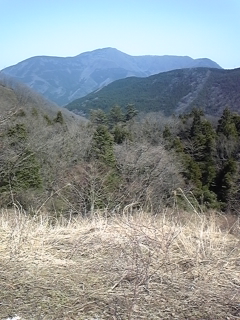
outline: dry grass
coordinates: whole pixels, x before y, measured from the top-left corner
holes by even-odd
[[[141,212],[131,215],[107,217],[103,213],[84,219],[79,217],[68,220],[52,220],[46,214],[30,217],[21,212],[7,211],[3,210],[0,215],[0,314],[2,320],[16,315],[23,319],[99,319],[240,319],[240,258],[239,253],[238,222],[231,223],[231,230],[225,227],[221,229],[218,216],[212,213],[208,216],[186,213],[181,214],[165,212],[155,217]]]

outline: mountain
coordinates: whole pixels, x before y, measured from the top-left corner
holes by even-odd
[[[162,72],[176,69],[202,67],[221,68],[218,64],[208,59],[193,59],[187,56],[152,56],[148,55],[144,56],[132,56],[113,48],[105,48],[83,53],[74,57],[60,57],[38,56],[27,59],[13,66],[8,67],[2,70],[2,72],[15,78],[42,94],[47,98],[55,102],[59,105],[64,105],[76,99],[84,96],[94,91],[99,89],[116,80],[132,76],[145,77]]]
[[[203,109],[207,114],[220,115],[224,108],[228,107],[234,111],[240,111],[240,68],[231,70],[207,68],[193,68],[191,69],[180,69],[162,73],[144,78],[132,77],[116,81],[98,91],[76,100],[67,105],[66,108],[75,112],[88,113],[90,109],[99,109],[108,110],[115,105],[119,105],[123,107],[129,104],[134,104],[139,111],[149,112],[150,111],[161,111],[168,115],[175,113],[182,113],[189,110],[193,107],[198,107]]]

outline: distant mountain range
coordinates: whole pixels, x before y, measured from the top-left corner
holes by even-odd
[[[208,68],[194,68],[190,69],[180,69],[162,73],[144,78],[132,77],[116,81],[98,91],[76,100],[65,106],[69,109],[77,113],[88,113],[90,109],[96,109],[100,108],[107,111],[116,104],[124,107],[128,104],[134,104],[136,108],[140,111],[148,112],[153,111],[161,111],[167,115],[183,113],[188,111],[195,107],[201,108],[208,114],[216,115],[221,115],[223,110],[228,107],[233,111],[240,111],[240,68],[231,70]]]
[[[27,59],[13,66],[8,67],[2,70],[3,73],[11,76],[22,82],[43,95],[48,99],[62,106],[78,98],[83,97],[92,92],[100,89],[112,82],[116,80],[133,76],[140,77],[147,77],[151,75],[176,69],[201,67],[216,68],[221,68],[218,64],[209,59],[193,59],[187,56],[152,56],[148,55],[144,56],[132,56],[113,48],[105,48],[83,53],[74,57],[68,57],[66,58],[60,57],[38,56]]]

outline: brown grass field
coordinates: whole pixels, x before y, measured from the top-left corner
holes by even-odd
[[[203,214],[165,211],[155,216],[141,212],[131,214],[126,212],[121,215],[112,213],[99,212],[87,218],[75,216],[67,220],[63,218],[54,219],[45,214],[39,214],[32,217],[17,209],[9,211],[3,209],[0,213],[0,320],[18,316],[20,320],[45,319],[83,319],[87,320],[116,319],[240,319],[240,256],[239,219],[232,217],[228,218],[215,213]]]

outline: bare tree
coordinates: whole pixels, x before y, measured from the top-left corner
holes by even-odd
[[[173,190],[183,185],[183,181],[179,173],[180,166],[178,161],[175,156],[168,153],[162,145],[154,146],[126,142],[126,143],[116,148],[116,155],[117,161],[124,183],[122,190],[123,193],[127,202],[137,202],[141,206],[155,210],[166,204],[167,199],[171,196]]]

